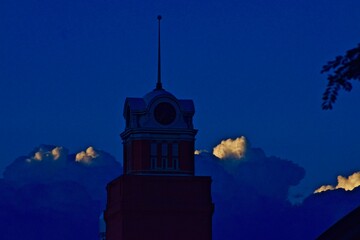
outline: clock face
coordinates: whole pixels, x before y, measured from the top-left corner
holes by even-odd
[[[176,116],[176,111],[172,104],[165,102],[161,102],[163,103],[160,103],[155,107],[154,114],[156,121],[163,125],[168,125],[172,123],[175,120]]]

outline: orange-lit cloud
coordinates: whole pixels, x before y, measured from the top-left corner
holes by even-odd
[[[334,190],[335,188],[334,186],[330,185],[324,185],[314,191],[314,193],[318,193],[330,190]]]
[[[357,173],[354,173],[347,178],[346,177],[338,176],[337,181],[338,179],[338,185],[335,187],[338,188],[342,188],[348,191],[350,191],[359,186],[360,184],[360,172],[355,172]]]
[[[236,159],[240,159],[244,157],[246,150],[247,142],[245,137],[243,136],[233,139],[222,140],[220,144],[213,148],[213,155],[221,159],[230,158]]]
[[[331,185],[324,185],[314,191],[314,193],[318,193],[330,190],[339,189],[343,189],[347,191],[351,191],[355,188],[359,186],[360,186],[360,172],[356,172],[351,175],[347,177],[344,177],[340,175],[337,178],[337,184],[335,187]]]
[[[67,161],[62,161],[68,159],[69,155],[68,154],[68,150],[62,147],[53,146],[49,145],[41,145],[32,153],[30,157],[25,160],[27,163],[36,162],[57,162],[61,163],[66,164]],[[75,154],[75,160],[71,155],[70,160],[79,163],[84,163],[88,165],[96,166],[101,165],[106,165],[107,156],[105,156],[103,151],[95,150],[93,146],[89,146],[83,151],[81,151]],[[97,159],[96,163],[92,160]]]
[[[195,155],[199,155],[204,152],[208,153],[207,152],[209,151],[205,150],[195,150],[194,153]]]
[[[54,160],[58,160],[62,154],[63,148],[64,147],[54,147],[56,148],[52,149],[51,153],[54,159]]]
[[[42,161],[43,159],[43,152],[41,151],[39,151],[35,153],[33,159],[35,160]]]
[[[33,157],[32,157],[29,159],[27,159],[27,162],[31,162],[33,160],[37,161],[50,160],[58,160],[61,156],[65,155],[66,157],[67,153],[68,152],[64,153],[64,149],[65,148],[57,146],[59,147],[54,147],[53,149],[49,149],[45,147],[40,147],[37,152],[34,153]]]
[[[84,151],[82,151],[76,154],[75,161],[77,162],[90,163],[92,159],[93,159],[99,156],[99,155],[92,146],[90,146]]]

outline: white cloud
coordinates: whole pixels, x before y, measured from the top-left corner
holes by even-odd
[[[315,190],[314,193],[319,193],[325,191],[339,189],[343,189],[347,191],[351,191],[357,187],[360,186],[360,172],[356,172],[351,175],[347,177],[344,177],[340,175],[337,178],[337,184],[335,187],[331,185],[324,185]]]
[[[245,137],[243,136],[233,139],[222,140],[220,144],[213,148],[213,155],[221,159],[230,158],[236,159],[240,159],[244,157],[246,150],[247,142]]]

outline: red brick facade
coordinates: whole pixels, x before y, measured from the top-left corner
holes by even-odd
[[[107,240],[118,240],[122,239],[131,240],[153,239],[160,240],[211,240],[212,219],[213,207],[211,200],[211,181],[210,177],[173,176],[150,176],[124,175],[109,183],[107,188],[108,192],[108,207],[105,213],[105,219],[107,223]]]

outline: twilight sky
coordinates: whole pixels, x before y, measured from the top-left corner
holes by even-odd
[[[273,155],[291,160],[306,169],[306,175],[297,191],[309,193],[322,184],[334,184],[337,175],[348,175],[360,170],[360,149],[358,136],[360,132],[360,87],[356,83],[350,95],[341,92],[333,111],[321,111],[321,97],[326,85],[326,76],[320,74],[322,65],[360,43],[360,2],[356,0],[342,1],[328,0],[224,1],[190,1],[71,0],[52,1],[42,0],[2,0],[0,4],[0,87],[0,117],[0,172],[17,157],[28,153],[36,146],[43,143],[67,147],[77,152],[90,145],[106,150],[122,162],[122,148],[119,133],[124,129],[123,104],[126,97],[140,97],[155,88],[157,64],[157,15],[162,14],[162,75],[164,88],[179,98],[189,98],[194,100],[196,109],[195,126],[199,129],[196,145],[197,149],[211,149],[223,138],[245,136],[253,147],[261,147],[269,156]]]

